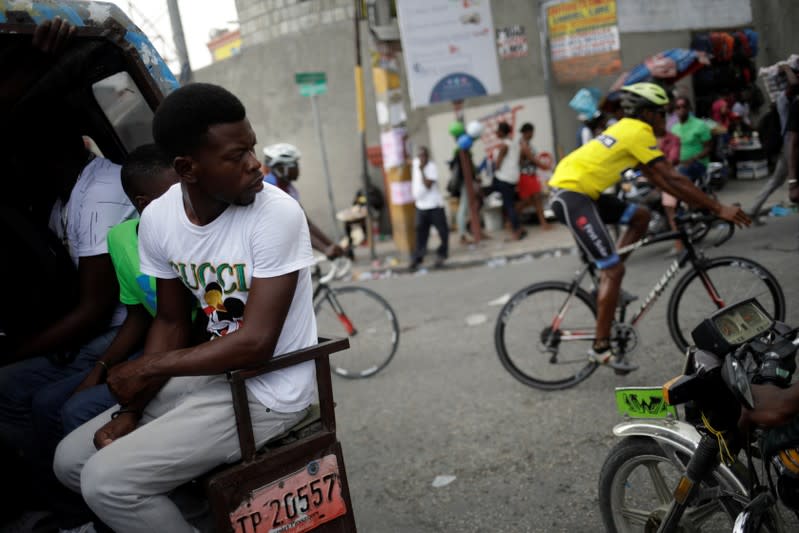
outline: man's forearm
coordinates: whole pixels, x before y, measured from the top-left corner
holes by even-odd
[[[90,340],[94,336],[102,332],[104,323],[104,315],[87,308],[76,308],[42,332],[24,342],[17,351],[16,356],[21,359],[39,355],[44,355],[69,349],[76,349]]]
[[[799,163],[797,159],[799,156],[799,136],[794,132],[789,131],[786,136],[787,148],[787,155],[788,177],[790,179],[797,179],[797,166]]]
[[[150,316],[145,310],[137,311],[129,309],[135,306],[129,306],[128,314],[112,343],[100,358],[108,368],[127,359],[139,348],[143,346],[145,341],[147,332],[152,320]]]
[[[309,229],[312,247],[317,250],[324,252],[326,248],[333,244],[332,242],[310,219],[306,217]]]
[[[666,183],[668,188],[667,192],[692,206],[709,210],[714,213],[717,213],[721,206],[718,202],[706,194],[694,185],[688,178],[677,173],[675,173],[666,179]]]

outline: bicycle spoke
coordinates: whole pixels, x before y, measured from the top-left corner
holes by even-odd
[[[363,378],[373,375],[386,366],[396,352],[399,340],[399,327],[395,316],[389,305],[381,296],[370,289],[356,286],[331,288],[329,293],[315,304],[318,333],[340,336],[347,336],[350,341],[350,348],[331,356],[331,368],[336,374],[350,378]]]
[[[553,282],[541,284],[523,290],[513,296],[501,311],[495,329],[495,342],[500,360],[515,378],[528,385],[548,390],[571,386],[586,378],[596,368],[596,364],[588,361],[588,341],[594,341],[595,315],[589,296],[582,291],[574,292],[572,286]]]

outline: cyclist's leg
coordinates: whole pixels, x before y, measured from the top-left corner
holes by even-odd
[[[617,222],[632,223],[636,210],[627,208],[623,202],[618,201],[624,208],[619,210],[619,205],[612,203],[608,198],[595,201],[585,195],[570,191],[561,190],[556,192],[551,206],[557,219],[567,225],[581,249],[600,271],[600,280],[597,297],[597,318],[594,345],[588,355],[594,356],[608,354],[601,362],[610,363],[610,333],[624,273],[624,266],[622,260],[616,252],[613,242],[605,227],[605,222]],[[637,229],[642,219],[647,217],[645,212],[634,222]],[[636,368],[629,365],[623,367],[619,364],[619,369],[630,370]]]
[[[648,209],[643,206],[625,202],[613,195],[602,194],[596,201],[598,213],[602,222],[606,224],[619,224],[626,225],[627,229],[621,236],[616,244],[618,248],[624,247],[637,241],[643,237],[646,233],[651,216]],[[621,260],[625,260],[628,254],[625,254]]]

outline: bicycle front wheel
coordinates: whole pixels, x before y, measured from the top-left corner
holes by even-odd
[[[322,334],[348,336],[351,348],[334,354],[331,358],[331,369],[339,376],[356,379],[372,376],[387,366],[396,352],[399,340],[399,327],[395,313],[386,300],[373,290],[356,286],[330,287],[330,289],[315,305],[318,331]]]
[[[785,299],[782,289],[774,276],[763,266],[749,259],[731,256],[705,259],[701,269],[691,269],[679,280],[669,301],[668,310],[668,324],[671,335],[680,350],[684,352],[688,345],[692,343],[690,333],[701,321],[720,308],[750,298],[756,298],[770,316],[777,320],[785,320]]]
[[[591,347],[595,334],[596,312],[593,300],[588,293],[579,288],[570,296],[571,284],[563,282],[544,282],[531,285],[514,294],[500,311],[495,328],[495,345],[500,361],[513,377],[528,386],[545,390],[563,389],[576,385],[588,377],[598,365],[587,360],[587,351]]]

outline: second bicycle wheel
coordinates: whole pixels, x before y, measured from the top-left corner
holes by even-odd
[[[597,364],[588,361],[587,352],[593,342],[596,319],[595,305],[589,294],[580,289],[569,299],[571,284],[562,282],[544,282],[531,285],[514,294],[501,310],[495,328],[495,345],[499,358],[503,365],[516,379],[529,386],[545,390],[556,390],[571,387],[587,378],[596,369]]]
[[[315,305],[318,331],[322,334],[348,336],[350,343],[350,348],[330,356],[331,369],[338,375],[347,378],[364,378],[374,375],[386,366],[393,357],[397,349],[399,340],[399,327],[395,313],[386,300],[371,289],[356,286],[330,287],[330,289]]]
[[[721,307],[750,298],[756,298],[770,316],[777,320],[785,320],[785,301],[783,292],[775,277],[764,267],[753,261],[742,257],[718,257],[705,260],[703,271],[690,270],[679,280],[669,301],[668,308],[668,324],[671,335],[680,350],[684,352],[687,346],[692,343],[691,331],[710,315]]]

